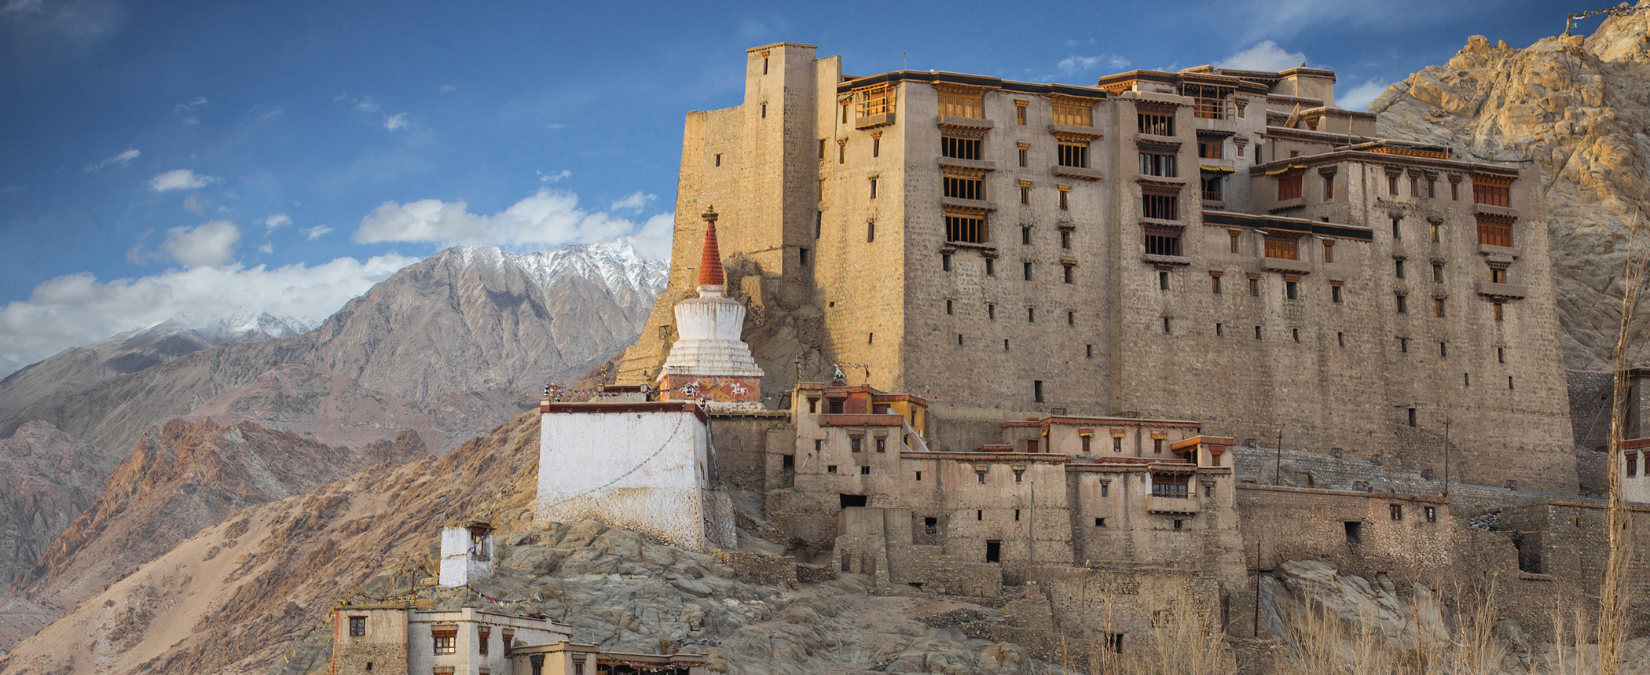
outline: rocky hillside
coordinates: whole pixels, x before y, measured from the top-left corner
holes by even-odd
[[[431,458],[386,470],[367,470],[302,496],[245,508],[80,603],[68,614],[0,658],[0,672],[71,674],[173,672],[288,674],[324,672],[331,645],[326,616],[333,601],[357,591],[378,596],[418,589],[444,607],[476,600],[423,587],[438,557],[434,537],[446,522],[480,515],[500,527],[499,574],[479,587],[497,596],[540,599],[518,609],[567,618],[579,640],[593,640],[613,650],[655,651],[662,648],[709,652],[718,670],[735,673],[894,672],[1025,674],[1052,672],[1018,647],[967,638],[944,618],[956,611],[973,618],[1000,615],[1000,610],[914,592],[895,596],[871,595],[862,580],[850,579],[792,588],[743,582],[718,559],[647,542],[636,534],[591,522],[530,528],[530,501],[536,481],[538,415],[530,412],[439,459]]]
[[[401,271],[354,300],[312,332],[294,337],[202,347],[180,334],[118,353],[93,348],[73,349],[0,380],[0,434],[7,434],[27,421],[45,420],[111,454],[123,457],[149,425],[171,418],[211,415],[222,422],[244,420],[306,434],[323,443],[358,446],[402,429],[416,429],[438,454],[491,428],[527,406],[544,383],[574,379],[612,358],[635,338],[665,277],[666,263],[641,260],[625,242],[568,247],[554,252],[517,256],[489,247],[452,248]]]
[[[160,555],[203,528],[217,525],[231,512],[242,507],[297,495],[369,467],[405,463],[430,454],[416,433],[404,432],[394,441],[377,441],[358,450],[324,445],[287,432],[273,431],[247,421],[221,426],[207,418],[193,423],[173,419],[146,432],[133,453],[110,473],[100,495],[51,544],[28,574],[17,581],[12,599],[20,603],[0,619],[0,647],[30,632],[30,625],[66,610],[128,572]],[[23,429],[40,429],[38,422]]]
[[[1450,145],[1463,158],[1532,161],[1541,168],[1566,364],[1573,369],[1606,370],[1611,362],[1619,318],[1620,279],[1631,223],[1650,219],[1650,182],[1650,50],[1650,15],[1649,11],[1625,18],[1609,18],[1589,37],[1547,38],[1520,50],[1476,36],[1445,65],[1428,67],[1392,87],[1371,105],[1381,135]],[[1640,245],[1650,245],[1650,237],[1641,234]]]
[[[117,459],[73,438],[44,422],[34,422],[21,426],[12,437],[0,441],[0,589],[8,586],[17,577],[30,572],[51,541],[67,528],[76,517],[97,499],[104,481],[117,463]]]

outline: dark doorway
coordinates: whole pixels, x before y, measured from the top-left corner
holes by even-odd
[[[867,504],[867,497],[864,495],[859,495],[839,494],[841,508],[854,507],[865,507]]]
[[[1349,521],[1344,523],[1345,534],[1346,542],[1349,546],[1358,544],[1361,540],[1361,530],[1362,522],[1356,521]]]
[[[1000,556],[1001,542],[997,540],[989,540],[986,545],[986,562],[995,563],[1000,561]]]

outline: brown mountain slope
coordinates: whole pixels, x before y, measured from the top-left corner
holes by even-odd
[[[1444,66],[1431,66],[1394,85],[1371,105],[1381,135],[1451,145],[1460,157],[1532,161],[1542,169],[1558,309],[1567,367],[1592,370],[1609,368],[1619,316],[1620,274],[1629,224],[1650,198],[1646,161],[1650,151],[1650,12],[1623,19],[1609,19],[1589,38],[1547,38],[1520,50],[1476,36]]]
[[[193,423],[175,419],[146,432],[131,455],[110,473],[102,493],[50,546],[30,575],[17,581],[16,598],[48,614],[58,614],[204,528],[219,524],[229,513],[244,506],[290,497],[371,466],[403,463],[429,455],[418,435],[404,432],[395,442],[380,441],[356,450],[317,443],[291,433],[266,429],[248,421],[221,426],[206,418]],[[13,635],[26,629],[12,625],[12,616],[0,616],[0,626]]]
[[[44,421],[22,425],[10,438],[0,441],[0,589],[9,586],[13,579],[31,571],[49,543],[98,497],[98,489],[119,460],[65,434]]]
[[[523,415],[443,457],[365,470],[300,496],[248,507],[170,550],[103,591],[97,591],[38,634],[14,646],[0,662],[0,672],[118,673],[133,672],[258,672],[268,668],[297,634],[323,617],[331,602],[379,571],[422,549],[443,522],[475,513],[502,488],[524,474],[529,487],[537,454],[537,412]]]

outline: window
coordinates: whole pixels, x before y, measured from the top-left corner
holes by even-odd
[[[1022,244],[1027,245],[1031,244],[1031,238],[1030,234],[1031,230],[1030,226],[1021,225],[1022,239]]]
[[[1474,203],[1491,206],[1506,207],[1510,206],[1510,188],[1508,184],[1497,185],[1480,183],[1476,178],[1473,185]]]
[[[819,139],[819,159],[825,159],[826,153],[826,139],[821,138],[823,139]]]
[[[1334,195],[1334,178],[1332,173],[1327,175],[1323,175],[1323,200],[1327,201],[1333,199]]]
[[[939,109],[942,116],[983,119],[983,104],[981,95],[971,95],[953,92],[942,92],[939,96]]]
[[[838,140],[839,154],[839,164],[845,163],[845,148],[846,140]]]
[[[484,628],[478,630],[478,653],[482,655],[489,655],[490,643],[490,629]]]
[[[1053,122],[1056,124],[1074,126],[1092,126],[1092,105],[1077,103],[1055,103],[1053,107]]]
[[[876,199],[877,195],[878,179],[876,178],[869,179],[870,195],[870,199]]]
[[[1448,358],[1447,347],[1447,342],[1439,342],[1439,354],[1440,358]]]
[[[954,314],[954,301],[947,298],[946,303],[946,314],[950,315]]]
[[[982,176],[963,176],[947,174],[943,179],[943,196],[950,198],[977,200],[985,199],[983,190],[984,182]]]
[[[1094,518],[1094,527],[1105,527],[1105,518]]]
[[[1028,155],[1029,145],[1022,143],[1018,145],[1018,159],[1020,167],[1028,167]]]
[[[1346,543],[1350,546],[1355,545],[1359,543],[1361,539],[1361,522],[1353,521],[1345,521],[1344,526],[1345,537]]]
[[[1003,342],[1003,346],[1005,352],[1010,350],[1010,340],[1005,338]]]
[[[870,470],[870,466],[860,466],[860,475],[870,475],[871,471]]]
[[[1032,280],[1032,262],[1023,262],[1023,278],[1026,282]]]
[[[1442,298],[1435,298],[1434,301],[1435,317],[1445,317],[1445,300]]]
[[[884,85],[876,86],[858,93],[859,99],[858,108],[856,117],[861,119],[894,113],[894,86],[889,84]]]
[[[1342,302],[1342,286],[1339,284],[1331,284],[1331,293],[1332,303],[1339,304]]]
[[[841,123],[845,124],[849,121],[848,119],[850,103],[843,103],[841,107]]]
[[[1513,391],[1514,387],[1514,379],[1511,375],[1508,378],[1508,389]]]
[[[1459,201],[1459,184],[1456,180],[1452,179],[1450,183],[1452,201]]]
[[[1014,474],[1014,483],[1021,483],[1023,480],[1023,470],[1016,470],[1012,473]],[[1016,509],[1016,519],[1018,519],[1018,509]]]
[[[1404,337],[1397,338],[1401,353],[1408,353],[1408,338]]]
[[[1024,205],[1029,205],[1029,199],[1031,191],[1031,184],[1022,182],[1020,185],[1020,203]]]
[[[1028,307],[1028,323],[1035,323],[1035,307]]]
[[[1138,127],[1138,133],[1162,136],[1174,136],[1174,119],[1172,113],[1143,113],[1137,113]]]
[[[1418,197],[1420,193],[1419,192],[1418,175],[1411,172],[1409,179],[1410,193],[1412,197]]]
[[[1429,176],[1427,182],[1427,196],[1429,199],[1436,198],[1436,178]]]
[[[1248,277],[1250,295],[1254,297],[1258,297],[1260,293],[1259,288],[1259,282],[1260,280],[1258,276],[1252,275]]]
[[[922,471],[915,471],[915,480],[919,482],[922,481]],[[931,523],[934,519],[925,519]],[[932,534],[932,531],[929,532]]]
[[[1477,224],[1478,240],[1479,244],[1496,246],[1509,247],[1513,246],[1512,225],[1510,220],[1480,217]]]
[[[880,156],[880,134],[872,136],[873,144],[873,149],[872,156],[875,158]]]
[[[1180,238],[1178,233],[1159,231],[1147,230],[1145,237],[1145,247],[1147,255],[1176,256],[1181,256]]]
[[[1216,323],[1215,328],[1215,333],[1217,337],[1223,337],[1223,324],[1219,323]]]
[[[1443,265],[1435,262],[1432,266],[1433,274],[1433,281],[1436,283],[1443,283]]]
[[[1044,402],[1044,392],[1043,381],[1037,380],[1039,381],[1034,381],[1034,401],[1039,403]]]
[[[1298,300],[1298,281],[1285,281],[1286,299],[1289,300]]]
[[[1163,498],[1189,499],[1188,489],[1189,483],[1187,474],[1166,474],[1152,473],[1151,478],[1152,485],[1151,496]]]
[[[349,618],[349,636],[354,637],[363,637],[366,633],[366,617],[362,616],[353,616]]]
[[[1399,194],[1398,189],[1398,175],[1395,173],[1388,173],[1387,179],[1389,194],[1395,196]]]
[[[1071,249],[1071,231],[1062,229],[1060,232],[1061,246],[1064,249]]]
[[[768,57],[764,56],[763,59],[763,74],[765,75],[769,73],[769,61]]]
[[[1144,152],[1139,152],[1140,173],[1144,175],[1163,177],[1177,177],[1175,155]]]
[[[1107,633],[1104,638],[1106,651],[1119,654],[1123,653],[1123,642],[1124,634],[1120,633]]]
[[[1086,352],[1086,358],[1093,358],[1093,344],[1085,344]]]
[[[816,211],[816,219],[814,236],[816,240],[820,238],[822,233],[822,227],[823,211]]]
[[[1302,198],[1302,174],[1298,173],[1284,175],[1279,176],[1277,180],[1277,200],[1282,201]]]
[[[1079,168],[1087,168],[1089,147],[1088,143],[1060,141],[1058,145],[1058,162],[1060,166]]]
[[[1179,531],[1183,529],[1184,520],[1180,519],[1174,519],[1173,522],[1173,528],[1175,531]]]
[[[1265,257],[1277,259],[1299,260],[1298,239],[1284,239],[1266,238],[1265,243]]]
[[[1408,426],[1413,427],[1417,427],[1417,410],[1414,408],[1407,408],[1407,416]]]
[[[1492,304],[1493,310],[1493,319],[1498,322],[1503,320],[1503,304],[1498,302]]]
[[[1162,318],[1163,324],[1163,332],[1166,334],[1172,334],[1171,325],[1171,318],[1166,316]]]
[[[1239,252],[1239,248],[1240,232],[1236,231],[1229,231],[1230,249],[1230,253],[1235,254]]]
[[[1201,177],[1202,193],[1202,199],[1209,201],[1223,201],[1223,190],[1224,176],[1217,174],[1206,174]]]
[[[1153,452],[1160,454],[1163,448],[1163,439],[1154,437],[1153,440]]]
[[[1323,263],[1334,263],[1333,247],[1334,241],[1326,238],[1323,242]]]
[[[952,259],[951,255],[947,253],[948,254],[942,254],[942,270],[948,272],[952,271]]]
[[[1429,225],[1429,229],[1430,241],[1435,242],[1440,242],[1440,225],[1436,222],[1431,222]]]
[[[1069,206],[1069,189],[1062,189],[1058,191],[1059,198],[1058,202],[1060,210],[1068,210]]]
[[[1169,273],[1165,271],[1161,271],[1158,273],[1159,289],[1165,291],[1169,290]]]
[[[1629,452],[1625,454],[1626,468],[1626,477],[1635,477],[1637,472],[1637,463],[1639,453],[1635,452]]]
[[[714,166],[721,167],[721,162],[722,154],[718,153],[714,155]]]
[[[1223,141],[1217,139],[1209,140],[1204,140],[1200,139],[1198,142],[1198,154],[1199,158],[1222,159]]]
[[[806,248],[798,248],[799,258],[799,263],[804,266],[809,265],[810,255],[810,249]]]
[[[1142,194],[1142,217],[1164,220],[1178,220],[1178,208],[1177,197],[1172,195],[1150,194]]]
[[[977,483],[983,484],[985,483],[986,471],[976,471]],[[981,512],[976,511],[980,514]]]
[[[1407,313],[1407,309],[1406,296],[1399,294],[1401,295],[1396,295],[1396,305],[1397,313],[1402,314]]]
[[[1470,387],[1470,373],[1463,373],[1463,387]]]
[[[1426,522],[1436,522],[1436,507],[1428,506],[1423,509]]]
[[[948,158],[970,160],[980,160],[982,155],[982,141],[978,139],[942,136],[942,156]]]
[[[827,465],[827,473],[832,474],[838,473],[836,465]]]
[[[432,630],[433,648],[434,655],[456,654],[456,628],[449,628],[447,629],[438,629]]]
[[[1215,272],[1211,272],[1211,290],[1213,294],[1221,294],[1221,275]]]
[[[937,518],[929,517],[924,517],[924,529],[926,535],[933,536],[937,534]],[[920,482],[920,472],[918,472],[918,479]]]
[[[1074,265],[1068,264],[1063,264],[1063,276],[1064,283],[1069,284],[1074,283]]]
[[[1400,258],[1395,260],[1395,277],[1399,279],[1405,278],[1405,266],[1404,268],[1405,259]]]
[[[1498,346],[1497,353],[1498,363],[1506,363],[1505,359],[1504,348]]]
[[[851,452],[860,452],[862,448],[862,437],[852,437],[850,441]]]
[[[1401,218],[1397,217],[1392,217],[1390,221],[1391,225],[1392,237],[1395,239],[1402,237],[1401,226]]]
[[[875,240],[875,220],[867,220],[866,237],[866,241],[869,243]]]
[[[1337,332],[1337,342],[1339,347],[1345,347],[1344,333],[1340,332]]]
[[[947,240],[952,242],[973,243],[986,243],[986,222],[984,216],[947,214],[945,217]],[[989,265],[990,259],[987,259]]]
[[[1299,328],[1292,328],[1292,338],[1294,342],[1299,343],[1301,342],[1300,333]]]
[[[1396,504],[1390,504],[1389,508],[1391,520],[1396,521],[1402,521],[1402,505]]]
[[[767,105],[765,102],[760,105],[760,117],[766,119]]]
[[[985,561],[989,563],[995,563],[1000,561],[1001,542],[997,540],[988,540],[986,543]]]
[[[1113,438],[1113,452],[1122,452],[1122,437],[1114,435]],[[1103,487],[1103,493],[1105,488]],[[1104,494],[1101,496],[1105,496]]]
[[[1505,269],[1501,268],[1492,268],[1490,269],[1492,283],[1507,283],[1507,274]]]
[[[1014,103],[1016,107],[1016,120],[1018,125],[1025,125],[1027,122],[1027,108],[1030,101],[1022,100],[1015,100]]]
[[[988,319],[995,320],[995,304],[987,304],[988,315]]]
[[[514,636],[514,631],[507,629],[502,632],[502,636],[501,642],[503,646],[503,656],[510,659],[512,652],[512,644]]]

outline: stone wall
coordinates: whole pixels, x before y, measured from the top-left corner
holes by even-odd
[[[1281,454],[1283,470],[1278,471],[1278,450],[1264,446],[1250,447],[1234,446],[1239,484],[1278,485],[1424,497],[1438,497],[1444,494],[1443,472],[1422,471],[1392,467],[1382,463],[1295,449],[1284,449]],[[1448,486],[1449,500],[1457,517],[1469,516],[1500,508],[1534,503],[1566,494],[1452,482]]]
[[[1452,568],[1459,560],[1454,550],[1466,540],[1465,526],[1452,516],[1448,502],[1438,499],[1290,487],[1241,485],[1238,494],[1245,553],[1249,569],[1270,570],[1285,561],[1315,559],[1330,561],[1340,572],[1373,578],[1376,573],[1389,573],[1408,581],[1436,576],[1432,573]]]
[[[797,563],[793,557],[761,555],[734,551],[716,551],[714,554],[719,560],[733,569],[738,580],[751,584],[797,587],[798,579]]]
[[[716,469],[720,479],[735,488],[759,493],[768,489],[767,466],[767,454],[771,443],[780,443],[782,447],[790,445],[796,434],[787,414],[778,411],[769,413],[743,414],[715,413],[710,415],[710,438],[716,454]]]

